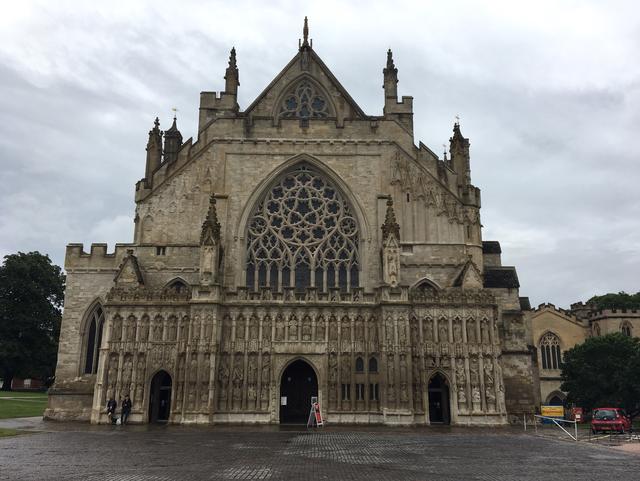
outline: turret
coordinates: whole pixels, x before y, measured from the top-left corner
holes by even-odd
[[[145,178],[145,184],[147,188],[151,187],[153,174],[160,166],[162,159],[162,133],[159,128],[159,120],[156,116],[153,129],[149,131],[149,137],[146,149],[147,155],[146,159]]]
[[[394,63],[391,48],[387,53],[387,59],[386,66],[383,70],[384,82],[383,87],[385,95],[385,100],[383,112],[386,119],[392,119],[397,121],[413,134],[413,113],[412,109],[413,101],[413,97],[407,96],[403,96],[401,101],[398,102],[397,86],[398,82],[397,74],[398,70]]]
[[[170,129],[164,132],[164,162],[169,163],[173,162],[177,159],[178,153],[182,144],[182,136],[180,132],[177,127],[177,120],[174,115],[173,123]]]
[[[458,175],[458,185],[459,189],[463,190],[471,184],[470,158],[469,151],[469,139],[463,137],[461,133],[459,121],[455,121],[453,129],[453,135],[450,139],[450,153],[451,157],[450,164],[452,168]]]
[[[201,132],[208,123],[217,118],[223,117],[227,118],[232,117],[236,117],[239,111],[239,106],[237,102],[237,95],[239,83],[239,72],[237,67],[235,47],[231,49],[228,66],[225,72],[225,90],[219,93],[210,91],[200,93],[200,110],[198,132]]]

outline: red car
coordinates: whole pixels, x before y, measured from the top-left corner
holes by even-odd
[[[621,433],[623,433],[631,430],[631,419],[628,417],[623,409],[619,408],[605,407],[607,408],[598,408],[593,410],[591,425],[592,432],[595,433],[607,431],[615,431]]]

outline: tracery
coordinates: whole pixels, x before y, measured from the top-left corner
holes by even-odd
[[[335,287],[345,290],[358,286],[359,271],[358,248],[359,236],[357,224],[348,203],[332,184],[308,164],[300,164],[281,178],[258,204],[248,223],[246,280],[248,289],[257,290],[261,287],[268,287],[278,291],[285,287],[294,287],[301,292],[307,287],[316,287],[323,291]]]
[[[325,118],[329,116],[329,103],[325,97],[314,85],[310,80],[304,79],[297,84],[293,90],[284,97],[280,109],[279,118],[300,118],[304,119],[315,118]]]

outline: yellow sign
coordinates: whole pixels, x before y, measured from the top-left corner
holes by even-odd
[[[562,406],[548,406],[542,405],[541,408],[541,412],[542,416],[555,417],[564,417],[564,407]]]

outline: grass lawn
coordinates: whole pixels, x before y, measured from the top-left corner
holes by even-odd
[[[0,428],[0,438],[9,436],[13,436],[19,434],[21,432],[11,429]]]
[[[42,415],[47,404],[47,394],[39,392],[4,392],[0,391],[0,419],[40,416]]]

